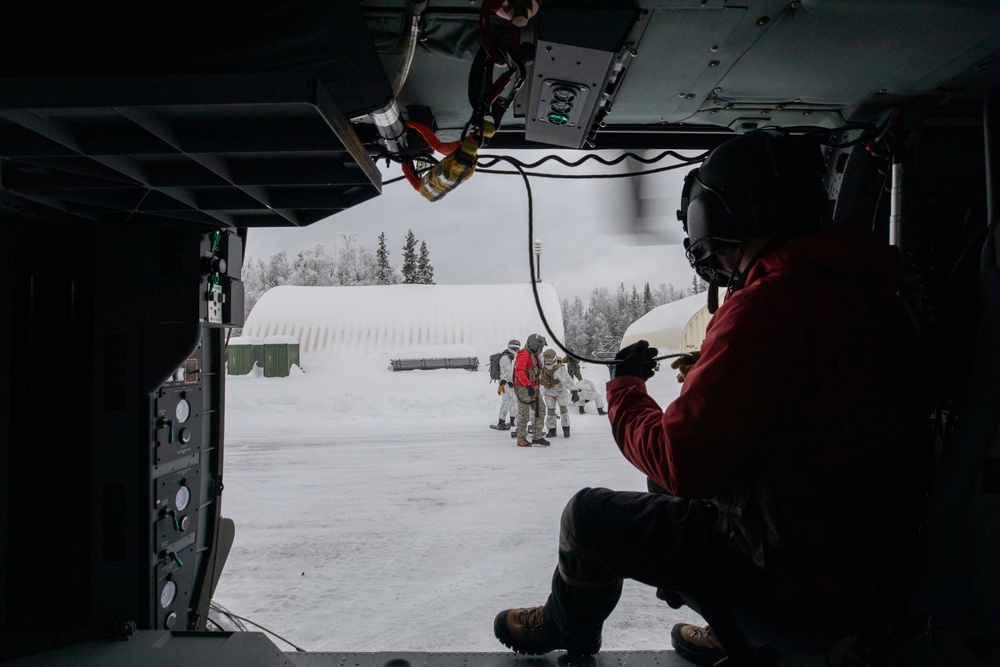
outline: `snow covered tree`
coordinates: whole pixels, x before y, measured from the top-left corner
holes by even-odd
[[[265,290],[281,285],[291,283],[292,269],[287,258],[287,254],[284,250],[272,255],[264,269],[263,276],[263,282]]]
[[[248,316],[256,303],[263,294],[265,290],[263,281],[264,267],[263,261],[248,254],[243,265],[241,278],[244,288],[244,317]]]
[[[641,306],[640,298],[637,290],[634,284],[633,284],[631,293],[629,297],[629,304],[627,320],[629,325],[640,317],[643,313]]]
[[[590,338],[591,350],[591,354],[600,351],[617,351],[621,340],[621,337],[613,333],[606,319],[602,313],[598,312],[591,319]]]
[[[434,284],[433,275],[434,269],[429,260],[429,252],[425,241],[421,241],[414,282],[421,284]]]
[[[305,248],[299,252],[293,264],[289,284],[308,286],[322,286],[334,284],[335,261],[322,242],[317,242],[313,246]]]
[[[371,249],[363,244],[357,244],[357,238],[355,234],[348,235],[340,234],[343,244],[338,253],[338,259],[335,272],[336,283],[344,286],[372,285],[377,284],[378,266],[376,256]]]
[[[656,305],[653,298],[652,291],[648,282],[645,282],[642,298],[642,315],[646,314],[652,310]]]
[[[270,257],[269,261],[265,263],[263,259],[256,258],[249,254],[242,268],[242,280],[244,284],[244,316],[248,316],[255,305],[266,291],[279,285],[290,283],[292,271],[287,259],[287,255],[284,250]]]
[[[389,256],[386,245],[385,234],[383,231],[378,238],[378,248],[376,252],[376,284],[383,285],[396,284],[400,281],[394,266],[389,263]]]
[[[412,230],[408,230],[404,241],[403,252],[403,261],[401,271],[404,284],[412,284],[417,282],[417,252],[416,248],[417,242]]]
[[[656,306],[663,305],[684,298],[684,295],[683,291],[676,288],[671,284],[660,283],[654,293],[654,302]]]
[[[584,307],[580,298],[576,297],[571,306],[567,299],[562,300],[561,308],[563,317],[566,344],[568,348],[578,353],[582,353],[586,348],[585,341],[586,333],[585,329],[586,323]]]
[[[702,279],[695,273],[692,279],[691,289],[690,294],[692,295],[697,294],[701,292],[707,291],[708,287],[708,283]]]

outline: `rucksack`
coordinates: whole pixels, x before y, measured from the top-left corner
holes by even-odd
[[[490,356],[490,366],[489,366],[490,382],[500,381],[500,359],[504,352],[498,352]]]

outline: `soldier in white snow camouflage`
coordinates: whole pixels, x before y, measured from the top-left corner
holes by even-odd
[[[513,385],[513,377],[514,359],[520,347],[520,342],[516,339],[511,339],[506,350],[500,355],[500,377],[498,391],[501,397],[501,403],[498,416],[498,423],[496,427],[499,430],[508,430],[514,426],[517,412],[517,400]],[[506,422],[509,415],[510,423]]]
[[[604,398],[601,393],[597,391],[596,387],[593,382],[587,379],[582,379],[576,382],[576,387],[578,392],[577,399],[573,401],[578,406],[580,414],[586,414],[586,403],[593,401],[597,408],[598,415],[606,415]]]
[[[556,406],[558,405],[560,420],[564,437],[570,437],[569,405],[578,394],[576,386],[571,377],[565,364],[557,358],[556,352],[552,349],[547,349],[543,354],[543,364],[540,381],[543,387],[543,395],[546,408],[545,425],[547,429],[547,437],[556,437]]]

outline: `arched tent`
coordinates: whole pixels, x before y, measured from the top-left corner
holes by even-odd
[[[464,285],[401,285],[332,287],[280,286],[265,292],[248,316],[243,331],[244,336],[290,335],[297,338],[303,355],[325,354],[346,351],[388,352],[405,347],[466,344],[475,348],[481,360],[505,348],[509,339],[517,337],[523,344],[530,333],[539,333],[549,338],[537,311],[530,284]],[[555,334],[562,340],[564,333],[559,296],[550,284],[540,283],[537,288],[546,319]]]
[[[656,307],[630,325],[623,336],[620,347],[624,347],[642,339],[646,340],[661,352],[668,353],[682,352],[686,353],[699,350],[712,315],[708,313],[706,293],[702,292],[685,298]]]

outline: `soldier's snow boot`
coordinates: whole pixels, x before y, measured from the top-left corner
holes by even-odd
[[[509,423],[509,427],[512,428],[516,427],[515,426],[515,419],[514,417],[510,417]]]
[[[521,438],[517,440],[517,446],[522,447],[530,447],[531,443],[526,439]]]
[[[563,437],[568,438],[570,437],[570,427],[568,426],[564,426],[563,428],[562,426],[563,433]]]
[[[580,406],[579,407],[579,413],[582,414],[586,414],[586,411],[584,406],[582,405]]]
[[[548,430],[546,434],[546,437],[552,438],[556,437],[556,429],[553,427]]]
[[[608,413],[602,408],[598,408],[598,414],[601,415],[605,415]]]
[[[544,608],[540,607],[510,609],[499,612],[494,622],[494,632],[499,641],[517,653],[528,655],[539,655],[558,650],[565,650],[569,655],[584,657],[593,655],[599,651],[602,643],[600,628],[588,632],[580,636],[569,636],[563,633],[545,613]]]
[[[539,446],[546,447],[550,445],[549,441],[542,437],[532,440],[531,444],[535,446]]]
[[[490,425],[490,427],[497,430],[501,430],[506,431],[511,428],[505,420],[498,420],[498,423],[495,425]]]

